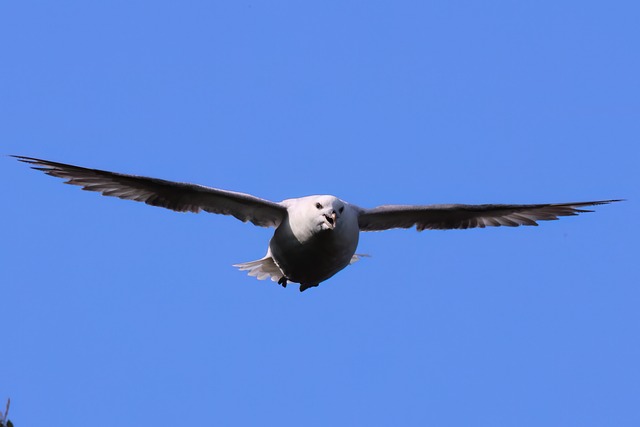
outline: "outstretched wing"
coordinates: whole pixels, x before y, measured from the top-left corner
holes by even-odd
[[[397,228],[410,228],[415,225],[418,231],[426,229],[462,229],[492,226],[503,226],[538,225],[536,221],[547,220],[555,220],[562,216],[570,216],[585,212],[593,212],[589,210],[581,209],[582,207],[612,203],[621,200],[604,200],[600,201],[550,204],[533,204],[523,205],[501,204],[468,205],[460,204],[434,205],[389,205],[381,206],[371,209],[363,209],[359,215],[359,226],[361,231],[376,231]]]
[[[23,156],[13,156],[20,161],[30,164],[33,169],[40,170],[51,176],[67,179],[66,183],[80,186],[85,190],[100,192],[104,195],[142,202],[149,205],[162,207],[176,211],[197,213],[202,210],[212,213],[230,215],[244,222],[249,221],[258,226],[277,227],[286,215],[286,209],[283,205],[247,194],[217,189],[194,184],[175,182],[154,178],[123,174],[81,167]]]

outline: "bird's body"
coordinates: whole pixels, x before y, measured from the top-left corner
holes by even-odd
[[[98,191],[105,195],[128,199],[183,212],[208,212],[235,216],[244,222],[249,221],[259,226],[276,227],[266,255],[260,259],[235,265],[239,268],[260,279],[270,278],[284,286],[289,282],[299,283],[301,291],[325,281],[357,259],[356,253],[360,231],[374,231],[395,228],[409,228],[414,226],[420,231],[426,229],[461,229],[474,227],[536,225],[538,220],[552,220],[588,211],[580,207],[611,203],[618,200],[610,200],[570,203],[517,205],[502,204],[480,205],[386,205],[371,209],[364,209],[329,195],[318,195],[289,199],[277,203],[246,194],[191,184],[92,169],[27,157],[15,156],[18,160],[31,164],[33,168],[53,176],[67,179],[67,183],[82,186],[84,190]]]
[[[299,283],[305,288],[315,286],[349,265],[356,250],[359,238],[359,231],[356,211],[346,203],[333,196],[326,195],[322,196],[312,196],[287,200],[282,203],[288,206],[286,218],[275,231],[269,245],[269,254],[288,281]],[[310,221],[310,217],[316,219]]]

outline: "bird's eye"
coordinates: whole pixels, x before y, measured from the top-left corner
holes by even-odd
[[[344,209],[344,206],[343,206],[339,208],[339,213],[343,213]]]
[[[315,205],[317,209],[321,209],[323,208],[322,204],[318,203],[315,204],[317,205]]]

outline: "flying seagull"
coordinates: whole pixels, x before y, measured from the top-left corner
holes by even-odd
[[[585,202],[544,204],[488,204],[476,205],[454,204],[424,205],[384,205],[369,209],[359,207],[331,195],[314,195],[274,202],[247,194],[191,184],[87,168],[24,156],[12,156],[23,162],[30,164],[32,168],[52,176],[66,179],[66,183],[80,186],[85,190],[100,192],[104,195],[142,202],[180,212],[206,212],[233,216],[244,222],[249,221],[258,226],[276,228],[265,256],[257,260],[233,265],[260,280],[269,278],[286,288],[287,282],[300,283],[300,292],[318,285],[360,258],[356,253],[360,232],[414,227],[418,230],[483,228],[489,226],[537,226],[537,221],[555,220],[562,216],[570,216],[592,211],[582,207],[612,203],[621,200],[605,200]]]

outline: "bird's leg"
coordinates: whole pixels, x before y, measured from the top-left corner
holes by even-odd
[[[302,292],[312,287],[316,287],[320,284],[318,283],[316,284],[301,284],[300,287],[300,292]]]
[[[284,289],[285,288],[286,288],[288,280],[285,276],[283,276],[278,280],[278,284],[282,285]]]

